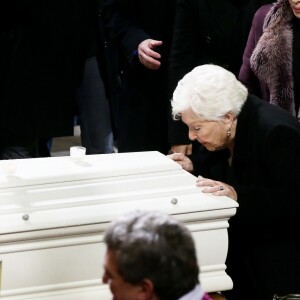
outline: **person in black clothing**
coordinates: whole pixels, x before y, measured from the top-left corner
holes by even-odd
[[[37,146],[39,139],[73,135],[74,117],[76,104],[75,93],[82,80],[84,67],[87,58],[93,51],[97,51],[97,57],[103,81],[107,79],[106,61],[104,55],[104,39],[101,35],[101,30],[96,29],[100,38],[91,37],[91,20],[96,21],[91,15],[98,15],[96,4],[102,5],[94,0],[66,0],[62,1],[54,0],[0,0],[0,33],[4,28],[11,30],[11,57],[0,57],[9,60],[9,66],[3,75],[7,83],[1,91],[0,108],[0,159],[39,157]],[[96,49],[91,43],[95,41]],[[98,72],[98,80],[100,76]]]
[[[169,99],[172,99],[172,94],[179,80],[187,73],[195,67],[199,65],[211,63],[219,65],[227,69],[232,72],[237,76],[242,62],[242,58],[253,16],[258,8],[263,4],[274,2],[271,0],[226,0],[221,1],[217,0],[178,0],[174,30],[172,50],[170,55],[169,82]],[[169,118],[169,142],[172,146],[173,152],[191,153],[190,143],[186,126],[178,122],[173,121],[170,113]]]
[[[106,16],[106,28],[111,39],[118,42],[121,55],[120,61],[122,73],[122,84],[120,92],[117,127],[118,137],[118,152],[145,151],[156,150],[166,154],[170,148],[167,141],[168,119],[168,61],[171,45],[173,24],[175,15],[176,1],[172,0],[163,1],[159,0],[150,1],[124,0],[106,0],[105,4]]]
[[[113,145],[113,118],[109,100],[112,96],[108,76],[110,76],[108,67],[110,63],[108,53],[107,44],[103,25],[103,12],[102,14],[103,5],[102,0],[90,0],[91,4],[91,10],[89,23],[87,51],[82,80],[76,92],[76,101],[81,132],[81,138],[82,144],[86,149],[86,154],[97,154],[110,153],[114,152]]]

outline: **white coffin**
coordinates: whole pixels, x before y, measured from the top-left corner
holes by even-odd
[[[0,267],[1,293],[1,300],[29,299],[84,300],[100,300],[112,299],[107,286],[102,284],[102,269],[105,246],[103,242],[103,233],[109,222],[124,212],[137,209],[159,210],[167,212],[185,223],[192,232],[196,242],[199,263],[201,267],[200,281],[207,291],[220,291],[232,288],[232,281],[226,273],[225,261],[228,248],[228,239],[227,235],[228,219],[236,213],[237,202],[225,197],[217,197],[203,193],[195,185],[195,177],[181,169],[179,165],[158,152],[130,153],[86,156],[83,160],[75,160],[69,157],[63,157],[6,161],[0,161],[0,259],[2,263]]]

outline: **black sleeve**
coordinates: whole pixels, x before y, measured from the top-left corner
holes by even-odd
[[[199,143],[192,146],[197,147],[196,151],[193,151],[197,153],[192,155],[188,156],[192,161],[194,170],[193,173],[196,176],[201,175],[202,177],[209,178],[215,180],[226,182],[228,174],[229,165],[228,164],[229,152],[227,149],[223,150],[210,152],[204,147]]]
[[[263,185],[258,182],[244,186],[234,186],[237,192],[240,205],[238,214],[242,220],[251,219],[255,217],[255,221],[264,220],[268,217],[270,221],[275,220],[291,220],[299,217],[300,211],[300,191],[299,187],[300,179],[300,137],[299,130],[284,126],[276,126],[277,128],[271,129],[261,145],[263,169],[266,177]]]
[[[169,72],[169,92],[170,90],[169,98],[171,99],[178,82],[183,76],[197,66],[198,59],[201,55],[201,49],[198,30],[200,23],[198,12],[198,0],[179,0],[177,3],[176,16],[174,28],[173,41],[170,57]],[[182,122],[173,120],[170,113],[169,124],[169,141],[171,145],[190,144],[191,142],[188,137],[188,131],[186,126]]]
[[[140,43],[146,39],[150,38],[144,30],[138,23],[136,15],[136,5],[134,0],[104,0],[105,24],[105,28],[108,34],[111,39],[116,39],[120,44],[128,59],[131,60],[133,52],[135,51]]]

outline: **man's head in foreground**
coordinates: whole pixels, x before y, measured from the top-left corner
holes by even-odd
[[[106,232],[104,240],[107,246],[107,250],[105,258],[104,269],[103,282],[109,284],[110,288],[115,300],[175,300],[193,290],[198,283],[199,269],[197,263],[196,252],[194,242],[191,234],[185,226],[169,216],[160,212],[135,211],[122,216],[110,225]]]

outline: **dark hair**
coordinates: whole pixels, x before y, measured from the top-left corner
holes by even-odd
[[[156,295],[160,300],[176,300],[194,288],[199,281],[198,279],[199,271],[194,242],[190,232],[184,225],[167,215],[160,212],[135,211],[124,215],[113,223],[107,230],[105,235],[104,240],[109,250],[115,251],[117,260],[118,271],[124,280],[132,284],[139,284],[146,278],[152,281]]]

